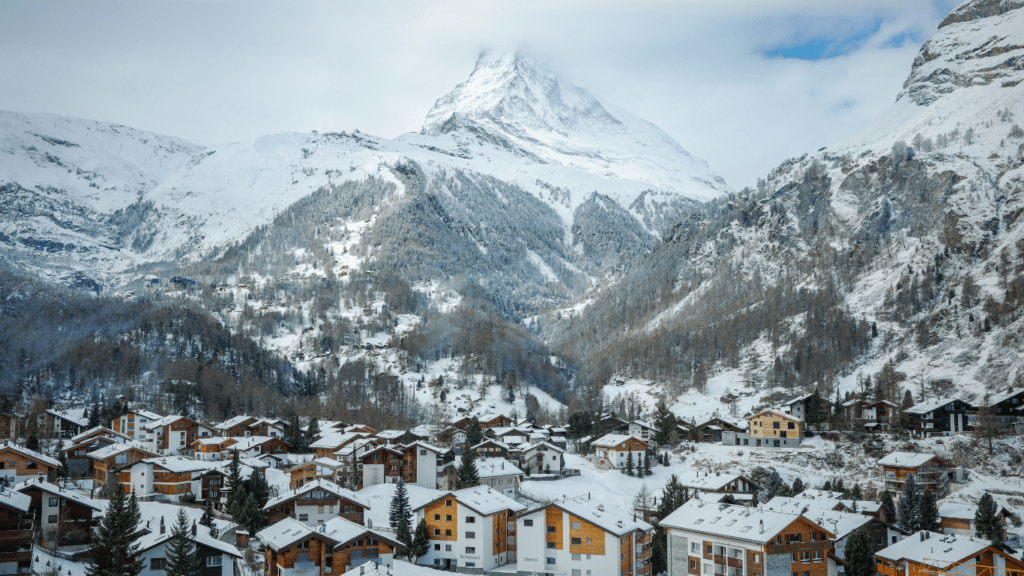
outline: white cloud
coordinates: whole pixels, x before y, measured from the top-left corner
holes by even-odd
[[[18,3],[0,5],[0,78],[0,109],[49,112],[115,121],[204,143],[251,140],[263,134],[291,130],[360,130],[387,136],[418,129],[431,103],[469,75],[477,53],[485,47],[523,47],[602,99],[654,121],[738,187],[752,183],[781,160],[849,136],[892,103],[918,46],[889,46],[904,33],[926,39],[938,23],[940,12],[927,0],[831,2],[800,0],[767,3],[760,0],[671,1],[507,1],[488,3],[461,0],[444,2],[306,3],[168,2],[49,5]],[[844,40],[876,25],[878,29],[846,55],[814,62],[764,57],[767,49],[825,38]]]

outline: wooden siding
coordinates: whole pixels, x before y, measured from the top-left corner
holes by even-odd
[[[439,500],[429,505],[425,508],[424,515],[428,530],[428,536],[432,540],[455,541],[457,538],[458,522],[458,504],[454,497],[447,497]],[[436,520],[434,518],[436,514],[440,518]],[[447,520],[447,516],[451,516],[451,520]],[[450,507],[445,504],[450,502]],[[450,535],[445,534],[450,530]],[[435,536],[435,530],[439,531]]]
[[[602,529],[586,521],[571,515],[569,516],[570,526],[570,553],[579,554],[604,555],[605,549],[605,531]],[[580,538],[580,544],[576,545],[572,544],[572,538]],[[572,528],[573,523],[580,523],[580,528],[576,529]],[[589,538],[591,543],[586,543]]]
[[[563,549],[563,510],[554,506],[549,506],[546,510],[546,542],[555,542],[555,549],[559,550]],[[552,527],[556,528],[553,532],[549,529]]]

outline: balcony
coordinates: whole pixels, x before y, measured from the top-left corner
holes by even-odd
[[[31,550],[24,550],[26,551],[8,552],[4,552],[0,553],[0,563],[31,562]]]
[[[294,570],[298,572],[310,571],[316,568],[315,562],[309,561],[296,561],[294,564]]]
[[[647,548],[642,550],[638,550],[636,553],[636,559],[640,561],[644,560],[648,560],[651,558],[652,552],[651,548]]]
[[[33,540],[33,531],[29,529],[25,530],[18,530],[0,531],[0,542],[25,541]]]

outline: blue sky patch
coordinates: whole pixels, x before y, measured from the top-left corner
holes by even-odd
[[[774,47],[767,50],[763,53],[770,58],[786,58],[808,60],[818,60],[837,57],[849,54],[859,48],[881,28],[882,20],[877,19],[868,23],[844,37],[828,36],[822,36],[809,38],[799,43]]]

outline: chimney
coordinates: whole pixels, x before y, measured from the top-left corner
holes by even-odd
[[[165,527],[164,518],[165,517],[161,516],[159,531],[159,534],[164,534],[165,532]]]
[[[193,520],[191,531],[193,537],[197,536],[197,526],[195,520]]]
[[[759,523],[759,533],[762,534],[764,533],[764,524],[763,520],[760,520]]]

